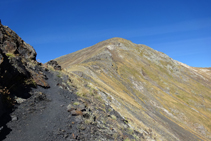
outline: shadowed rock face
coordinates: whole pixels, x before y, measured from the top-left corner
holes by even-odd
[[[113,38],[99,43],[95,45],[84,49],[55,59],[67,72],[75,74],[79,76],[81,80],[87,81],[89,85],[96,89],[104,91],[100,93],[104,101],[120,113],[125,119],[129,119],[128,122],[132,128],[143,133],[149,129],[156,139],[165,140],[211,140],[211,105],[211,73],[210,68],[194,68],[172,59],[165,54],[152,49],[152,48],[139,44],[135,44],[130,41],[120,38]]]
[[[45,80],[46,79],[44,75],[42,73],[43,70],[38,62],[36,62],[36,57],[37,53],[35,51],[33,47],[26,43],[13,31],[8,27],[4,26],[0,23],[0,93],[1,91],[0,97],[1,103],[0,101],[0,106],[2,110],[0,112],[0,117],[4,112],[4,108],[11,105],[12,104],[14,104],[14,96],[24,97],[28,97],[27,96],[24,91],[26,91],[32,87],[36,87],[36,85],[39,85],[44,87],[48,87],[48,85]],[[2,104],[5,103],[6,105]]]
[[[4,54],[10,53],[14,54],[18,54],[18,55],[27,59],[36,60],[36,56],[37,54],[33,47],[26,43],[13,31],[8,27],[1,24],[0,25],[0,41],[1,49]]]

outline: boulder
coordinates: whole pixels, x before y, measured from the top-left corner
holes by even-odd
[[[13,31],[8,27],[7,26],[3,26],[0,22],[0,48],[2,49],[3,53],[8,54],[6,53],[18,54],[18,55],[23,57],[27,59],[34,60],[36,60],[36,56],[37,54],[33,47],[26,43]]]
[[[52,67],[56,70],[62,70],[61,66],[56,62],[58,61],[53,60],[49,60],[51,61],[47,62],[47,65],[54,66]]]

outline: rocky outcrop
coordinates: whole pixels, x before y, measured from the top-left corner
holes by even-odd
[[[62,70],[61,66],[56,62],[58,61],[52,60],[51,60],[47,62],[47,66],[48,65],[52,66],[55,70]]]
[[[26,43],[13,31],[8,27],[4,26],[0,23],[0,109],[6,109],[4,108],[9,107],[15,103],[14,97],[16,96],[21,97],[27,97],[27,95],[25,91],[31,87],[35,87],[39,85],[43,87],[48,88],[49,86],[46,81],[46,76],[42,73],[44,68],[43,68],[41,64],[36,61],[36,56],[37,54],[33,47]],[[0,117],[4,112],[4,110],[0,110]]]
[[[36,56],[37,54],[33,47],[26,43],[13,31],[7,26],[2,26],[4,25],[0,24],[0,42],[1,48],[4,54],[10,53],[18,55],[27,59],[36,60]]]

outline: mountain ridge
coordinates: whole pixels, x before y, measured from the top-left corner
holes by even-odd
[[[202,96],[210,97],[210,84],[209,69],[203,68],[202,70],[191,67],[172,59],[165,54],[154,50],[152,48],[139,44],[135,44],[130,41],[120,38],[113,38],[99,43],[91,47],[86,48],[80,51],[54,59],[67,71],[78,75],[99,89],[106,91],[107,95],[111,96],[117,101],[123,105],[124,102],[128,102],[132,107],[136,107],[138,111],[144,110],[145,116],[141,113],[136,117],[140,118],[133,117],[135,115],[133,110],[129,110],[132,114],[120,112],[124,116],[129,115],[133,118],[131,119],[141,122],[140,117],[145,118],[150,113],[161,122],[169,119],[178,125],[171,125],[175,131],[174,126],[180,125],[179,126],[202,138],[208,133],[210,137],[210,128],[205,124],[201,122],[201,124],[196,122],[200,116],[196,116],[200,110],[196,110],[196,101],[204,105],[200,102],[200,96],[191,96],[194,90],[199,92],[204,90],[206,94]],[[208,103],[206,104],[207,108],[203,110],[204,114],[200,112],[203,119],[206,123],[210,124],[209,119],[210,115]],[[186,107],[183,113],[177,104],[180,104]],[[114,103],[112,103],[113,108],[120,111],[118,105]],[[172,138],[176,135],[166,132],[165,136],[169,136],[171,134]],[[149,107],[155,111],[159,112],[155,114],[149,110]],[[190,116],[194,116],[194,121],[189,121]],[[182,136],[180,132],[180,136],[175,138],[177,141]],[[195,128],[197,123],[202,128]],[[157,96],[159,92],[164,97]],[[153,126],[146,122],[150,128]],[[181,119],[186,117],[187,121]],[[182,117],[179,113],[185,114]],[[202,90],[202,86],[207,89]],[[122,110],[129,107],[125,106]],[[163,121],[162,118],[168,118]],[[172,103],[168,103],[169,99]],[[173,124],[169,120],[169,124]],[[200,132],[204,134],[197,133],[195,132]],[[152,120],[154,118],[148,117]],[[135,122],[136,125],[139,122]],[[162,129],[156,129],[157,131]]]

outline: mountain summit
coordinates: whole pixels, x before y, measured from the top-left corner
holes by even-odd
[[[128,40],[121,38],[112,38],[96,44],[92,46],[70,54],[55,59],[66,71],[77,75],[87,83],[91,87],[101,91],[101,96],[107,105],[111,105],[125,120],[126,118],[131,128],[147,135],[151,134],[154,138],[166,140],[202,140],[211,139],[211,84],[211,68],[195,68],[174,60],[165,54],[157,51],[145,45],[139,44],[135,44]],[[84,96],[83,92],[80,96]]]

